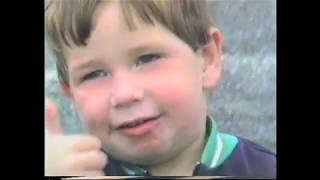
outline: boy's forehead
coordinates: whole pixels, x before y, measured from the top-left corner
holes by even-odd
[[[118,1],[102,1],[98,6],[93,16],[92,23],[92,28],[90,36],[87,40],[87,46],[72,46],[70,47],[64,46],[64,51],[67,56],[67,59],[76,59],[77,61],[81,61],[81,59],[87,59],[86,55],[92,54],[92,50],[97,50],[98,52],[100,48],[107,48],[100,46],[99,42],[102,38],[108,42],[111,42],[112,40],[117,38],[119,43],[125,38],[125,34],[129,32],[129,30],[126,26],[125,21],[120,9],[120,5]],[[123,36],[119,36],[119,34],[122,35]]]
[[[110,1],[104,2],[99,4],[93,16],[93,32],[99,25],[101,30],[102,29],[112,30],[115,32],[124,32],[133,31],[137,28],[141,26],[146,26],[150,25],[148,24],[141,19],[138,15],[136,11],[140,11],[139,10],[132,7],[126,4],[127,5],[120,4],[120,1],[116,0],[117,1]],[[133,24],[136,25],[134,29],[130,28],[129,29],[129,24]],[[126,18],[130,16],[130,20],[126,19],[124,13],[126,14]],[[124,6],[128,6],[126,8],[122,7]],[[154,19],[152,20],[156,23]],[[152,14],[151,17],[149,18],[152,18]],[[126,12],[129,11],[131,12]]]
[[[125,19],[120,6],[119,1],[112,1],[109,3],[103,3],[99,5],[93,17],[93,26],[92,31],[88,40],[88,45],[92,44],[89,42],[99,41],[102,34],[106,38],[112,39],[117,38],[119,39],[119,44],[123,40],[133,40],[129,42],[123,42],[130,47],[133,42],[133,47],[135,47],[135,44],[141,44],[140,41],[147,41],[151,39],[158,40],[157,36],[152,37],[146,36],[151,27],[154,32],[158,30],[160,31],[167,30],[158,23],[154,21],[154,25],[148,24],[139,19],[137,15],[133,13],[132,21],[134,22],[136,29],[129,29],[127,22]]]
[[[93,16],[93,32],[97,30],[98,29],[110,30],[110,31],[114,30],[116,32],[123,31],[125,26],[123,16],[120,12],[120,7],[119,2],[115,1],[109,1],[99,4]]]
[[[127,22],[125,19],[121,9],[119,1],[110,1],[112,2],[99,5],[93,18],[93,29],[89,41],[101,40],[98,39],[102,37],[96,36],[97,34],[102,35],[111,39],[115,38],[119,38],[119,44],[123,40],[133,39],[132,43],[144,40],[140,38],[144,35],[146,29],[150,28],[151,25],[149,25],[143,22],[137,17],[135,13],[132,13],[133,17],[132,18],[137,29],[129,29]],[[151,38],[143,36],[145,39]],[[125,42],[127,46],[129,42]],[[137,39],[134,38],[137,37]]]
[[[68,61],[75,59],[77,61],[85,61],[97,59],[102,59],[106,58],[105,53],[109,56],[116,54],[120,54],[127,57],[146,50],[149,48],[165,49],[174,48],[166,45],[173,41],[180,41],[185,44],[171,32],[160,24],[156,22],[153,25],[142,22],[138,17],[134,17],[134,22],[137,28],[133,30],[129,30],[124,17],[122,13],[119,1],[111,1],[111,2],[99,5],[93,17],[93,28],[86,47],[79,47],[67,49],[66,53]],[[111,59],[114,57],[109,57],[106,59]],[[103,46],[101,42],[104,42]]]

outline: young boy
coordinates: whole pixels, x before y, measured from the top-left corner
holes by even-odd
[[[207,12],[205,1],[191,0],[133,0],[129,1],[119,0],[102,1],[96,0],[54,0],[48,2],[46,13],[46,33],[49,45],[57,58],[58,75],[63,91],[70,99],[90,129],[90,135],[63,135],[59,127],[58,114],[52,102],[47,101],[46,118],[47,122],[46,141],[46,175],[75,175],[96,176],[100,175],[185,176],[195,175],[245,177],[276,177],[276,156],[264,148],[249,141],[238,137],[218,132],[214,119],[207,115],[206,97],[217,85],[221,75],[223,56],[222,47],[223,39],[218,29],[213,27]]]

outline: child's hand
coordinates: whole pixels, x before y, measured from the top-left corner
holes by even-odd
[[[45,135],[46,133],[45,146],[45,175],[48,176],[104,176],[103,169],[108,161],[107,157],[104,153],[100,151],[101,145],[101,141],[97,137],[90,135],[64,135],[61,130],[59,121],[59,117],[56,106],[49,100],[46,106],[46,123],[47,125]]]

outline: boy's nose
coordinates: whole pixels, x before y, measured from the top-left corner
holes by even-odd
[[[127,78],[123,76],[115,79],[115,82],[113,87],[112,88],[112,92],[110,96],[110,103],[113,108],[117,108],[126,107],[131,105],[134,103],[142,100],[144,96],[144,92],[142,88],[140,88],[133,82],[132,78]]]

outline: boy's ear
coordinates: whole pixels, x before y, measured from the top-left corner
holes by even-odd
[[[216,87],[220,79],[222,71],[223,53],[222,46],[223,48],[223,38],[221,32],[216,28],[210,28],[209,32],[209,43],[206,45],[201,49],[201,53],[203,60],[202,71],[203,69],[203,86],[205,89],[212,90]]]
[[[72,98],[72,94],[70,88],[67,84],[64,83],[60,83],[60,90],[63,95],[69,98]]]

